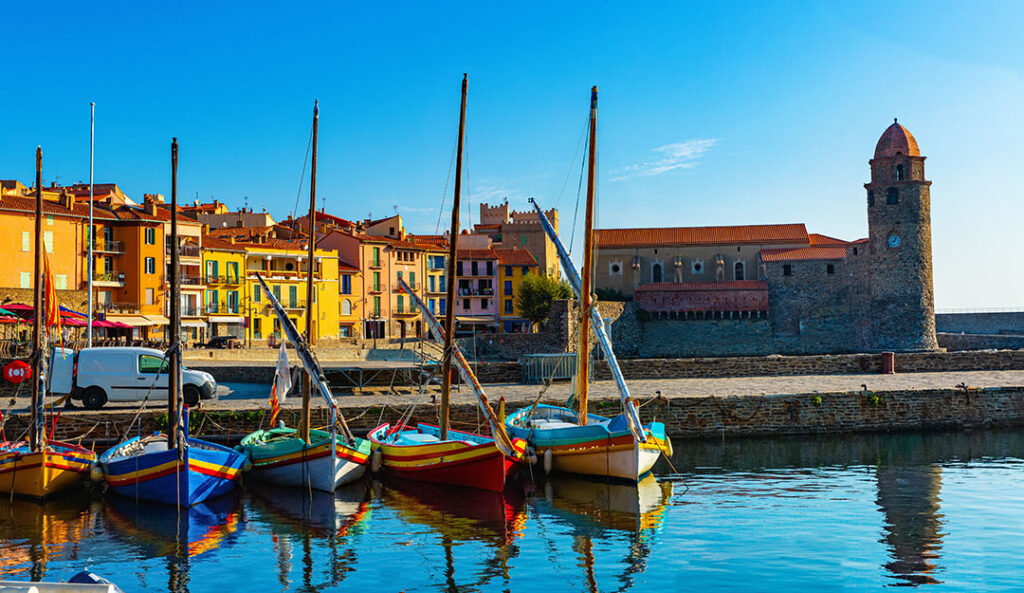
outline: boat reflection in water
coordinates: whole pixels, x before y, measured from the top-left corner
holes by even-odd
[[[107,526],[114,537],[137,549],[139,560],[156,557],[167,558],[168,590],[174,592],[188,590],[191,559],[204,554],[211,553],[236,540],[246,522],[240,498],[236,491],[186,508],[134,500],[126,497],[111,496],[106,499],[105,516]],[[140,574],[140,580],[146,577]]]
[[[87,492],[83,492],[43,503],[4,496],[0,497],[0,580],[47,580],[47,563],[52,562],[64,563],[78,561],[80,557],[79,541],[86,541],[94,535],[96,510]],[[71,575],[63,573],[51,576],[50,580],[62,580]]]
[[[659,482],[651,473],[636,484],[610,483],[564,475],[550,476],[544,486],[544,497],[535,499],[533,505],[538,513],[538,521],[541,525],[553,519],[556,523],[568,528],[573,537],[573,549],[579,556],[588,591],[599,591],[595,569],[594,540],[601,540],[603,547],[623,537],[629,547],[623,557],[624,568],[616,578],[622,591],[633,586],[633,575],[645,572],[655,535],[659,532],[665,518],[667,505],[674,489],[670,481]],[[610,559],[597,559],[603,566]]]
[[[510,560],[518,555],[517,541],[522,537],[526,520],[525,497],[520,487],[514,483],[501,492],[391,479],[384,485],[374,481],[374,495],[387,507],[395,511],[406,523],[426,526],[439,533],[445,561],[444,576],[444,590],[475,590],[498,579],[505,583],[504,591],[510,584]],[[467,543],[479,543],[492,551],[482,558],[483,567],[461,584],[456,578],[456,562],[454,547]],[[479,563],[481,556],[472,554],[472,560]]]
[[[337,487],[334,493],[298,488],[278,488],[260,487],[252,489],[252,519],[268,526],[272,535],[277,568],[277,578],[283,589],[293,588],[292,570],[296,544],[302,548],[302,590],[319,590],[337,585],[343,581],[347,574],[355,570],[358,554],[354,546],[347,545],[347,537],[361,533],[371,516],[368,492],[364,484],[360,482]],[[327,565],[322,582],[315,580],[314,549],[320,554],[327,552]]]

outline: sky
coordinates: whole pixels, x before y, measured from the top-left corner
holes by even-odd
[[[1017,177],[1024,159],[1024,2],[880,2],[528,2],[251,2],[244,3],[6,2],[0,8],[6,26],[0,58],[5,83],[0,98],[0,177],[33,182],[35,146],[44,147],[44,181],[63,184],[89,180],[89,102],[96,102],[95,182],[115,182],[136,200],[146,193],[170,194],[169,142],[180,140],[179,197],[269,210],[277,219],[308,208],[308,147],[314,98],[320,101],[318,200],[332,214],[355,220],[401,213],[410,232],[433,233],[447,224],[462,72],[469,73],[463,222],[475,222],[481,201],[526,209],[528,196],[560,211],[563,236],[576,220],[581,142],[592,84],[599,86],[597,227],[697,226],[802,222],[811,231],[850,240],[867,235],[865,189],[874,145],[895,116],[915,135],[924,156],[931,187],[936,306],[940,309],[1024,308],[1024,274],[1013,272],[1023,218],[1024,191]]]

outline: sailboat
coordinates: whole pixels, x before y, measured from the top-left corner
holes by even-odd
[[[453,343],[455,280],[453,272],[456,268],[465,117],[468,77],[464,75],[463,81],[449,251],[446,324],[444,329],[417,294],[400,278],[399,284],[423,315],[434,338],[443,341],[442,382],[440,426],[419,423],[416,428],[406,427],[404,419],[395,425],[385,423],[372,430],[368,436],[373,445],[374,457],[371,463],[394,475],[420,481],[472,487],[495,491],[503,491],[507,480],[524,460],[525,440],[510,438],[488,401],[487,397],[461,352]],[[491,429],[491,436],[453,430],[448,426],[451,368],[453,359],[464,382],[470,386]]]
[[[189,507],[228,492],[234,487],[246,460],[245,456],[229,448],[188,436],[188,408],[183,406],[182,386],[180,289],[177,193],[177,168],[178,144],[175,137],[171,147],[172,175],[171,230],[170,314],[171,345],[166,355],[168,376],[168,432],[130,438],[104,453],[100,459],[105,481],[113,492],[139,500]]]
[[[46,335],[49,315],[44,315],[44,310],[56,312],[53,316],[59,320],[59,308],[51,274],[47,266],[46,280],[47,288],[45,300],[41,279],[44,269],[41,180],[42,148],[36,148],[36,185],[34,292],[34,319],[33,323],[34,347],[29,436],[27,440],[0,442],[0,492],[38,499],[44,499],[62,490],[83,482],[88,476],[96,454],[78,445],[48,440],[45,429],[44,400],[46,381]]]
[[[505,419],[508,430],[513,436],[526,439],[539,457],[543,455],[545,471],[557,471],[619,479],[636,482],[649,472],[663,451],[671,456],[671,445],[662,423],[641,424],[637,407],[628,390],[597,307],[592,304],[591,289],[596,149],[597,87],[592,87],[589,127],[589,155],[582,277],[578,274],[570,257],[544,213],[535,200],[531,200],[543,228],[554,244],[573,289],[579,298],[579,324],[574,398],[579,409],[575,411],[566,407],[543,405],[528,406]],[[591,330],[595,336],[606,358],[620,394],[624,413],[611,418],[588,413],[588,374]]]
[[[310,429],[310,383],[305,383],[303,390],[302,418],[299,430],[283,427],[276,427],[251,433],[242,440],[239,447],[251,461],[254,478],[284,486],[308,487],[327,492],[334,492],[337,486],[357,480],[364,475],[371,448],[370,443],[353,435],[339,412],[323,373],[309,347],[313,315],[315,230],[316,226],[316,186],[318,107],[315,102],[313,122],[307,275],[307,306],[305,339],[298,331],[273,293],[258,273],[257,280],[273,306],[283,332],[295,348],[306,372],[307,381],[314,382],[317,390],[328,405],[331,417],[330,426],[325,430]]]

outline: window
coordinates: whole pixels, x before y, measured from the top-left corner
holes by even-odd
[[[522,269],[522,275],[526,276],[529,272],[529,266],[523,266]]]
[[[512,296],[513,292],[512,285],[512,281],[504,281],[504,295],[507,296]]]
[[[514,312],[513,305],[513,299],[504,299],[504,312],[507,314],[511,314]]]
[[[23,231],[21,236],[22,242],[22,248],[21,246],[22,251],[26,252],[30,251],[31,247],[30,234],[28,231]]]
[[[53,253],[53,231],[44,231],[44,245],[46,253]]]
[[[403,274],[402,270],[397,272],[397,277],[396,284],[394,288],[394,290],[401,290],[400,285],[401,287],[401,282],[403,278]]]
[[[444,277],[443,275],[438,277],[438,292],[442,292],[446,291],[446,284],[445,275]]]
[[[853,249],[853,255],[858,255],[858,249],[859,248],[855,247]]]
[[[897,164],[895,168],[895,181],[901,181],[905,179],[905,170],[903,164]]]
[[[103,228],[104,242],[108,243],[113,241],[113,227],[108,226]]]
[[[145,305],[151,305],[155,304],[155,292],[153,288],[145,288]]]
[[[410,272],[409,277],[410,275],[409,284],[410,288],[415,289],[416,289],[416,273],[414,272]]]
[[[899,196],[898,189],[894,187],[887,188],[887,194],[886,198],[887,204],[891,205],[898,204]]]
[[[219,262],[215,261],[207,261],[206,265],[207,283],[216,283],[218,280],[218,272]]]
[[[867,202],[869,207],[873,207],[875,204],[875,198],[874,191],[869,189],[867,197]]]
[[[343,299],[341,303],[341,314],[345,316],[350,316],[352,313],[352,305],[350,299]]]
[[[271,288],[276,299],[280,302],[281,298],[281,289],[280,285],[276,285]]]
[[[229,291],[227,294],[227,303],[228,313],[238,314],[239,310],[239,295],[238,291]]]
[[[471,261],[471,272],[473,276],[477,276],[479,272],[479,262],[475,261]]]
[[[698,275],[703,274],[703,261],[699,259],[693,259],[691,262],[691,270],[693,274]]]
[[[381,312],[381,297],[373,297],[373,307],[374,315],[380,316]]]
[[[157,374],[166,373],[168,369],[168,362],[166,358],[143,354],[138,357],[138,367],[140,373]]]
[[[375,291],[380,291],[380,272],[374,272],[373,275],[372,289]]]
[[[372,253],[372,266],[380,266],[380,247],[374,247]]]
[[[834,264],[827,264],[826,267],[826,273],[829,275],[834,275],[835,271],[835,269]]]
[[[253,302],[262,302],[262,286],[258,284],[254,286],[253,297]]]
[[[20,272],[20,288],[27,289],[32,288],[32,274],[29,272]]]
[[[53,220],[54,220],[52,215],[47,215],[46,221],[48,226],[53,226]]]
[[[396,310],[398,314],[404,313],[404,295],[396,295]]]
[[[113,272],[113,257],[107,256],[103,258],[104,270],[107,274]]]
[[[744,263],[740,261],[737,261],[734,266],[734,279],[738,281],[744,280]]]
[[[662,266],[659,262],[652,265],[652,282],[657,283],[662,282],[663,274]]]
[[[155,257],[146,257],[144,261],[145,269],[145,273],[150,274],[155,274],[156,266]]]
[[[351,281],[351,274],[344,274],[341,279],[341,294],[352,294]]]
[[[783,276],[792,276],[792,265],[790,264],[784,264],[783,267]]]
[[[526,246],[526,241],[527,241],[525,233],[521,238],[521,242],[523,246]]]
[[[467,297],[467,299],[463,299],[463,309],[467,311],[470,309],[470,301]]]
[[[253,337],[255,339],[262,339],[262,319],[257,317],[252,319]]]
[[[227,268],[228,282],[234,284],[238,283],[239,277],[239,273],[238,262],[227,262]]]
[[[67,275],[54,275],[54,284],[56,289],[61,290],[67,290]]]
[[[482,309],[486,309],[490,307],[489,299],[482,299],[481,304]]]
[[[288,293],[289,299],[289,305],[287,306],[294,308],[298,304],[297,287],[293,285],[288,287],[289,289]]]
[[[487,261],[486,264],[486,275],[490,275],[489,276],[494,274],[493,266],[493,262],[491,261]]]
[[[389,235],[392,236],[395,234],[395,227],[389,227]]]
[[[428,276],[428,281],[429,291],[432,292],[436,292],[436,277],[434,276]]]
[[[508,276],[512,276],[513,274],[513,267],[511,266],[505,266],[505,275]]]
[[[441,298],[443,299],[439,299],[438,303],[439,305],[438,310],[438,314],[445,314],[446,312],[446,299]]]
[[[609,275],[618,275],[622,273],[621,263],[617,261],[609,263]]]
[[[459,261],[456,266],[457,276],[463,276],[464,274],[464,262],[460,261]]]
[[[436,313],[436,300],[434,299],[428,299],[428,310],[432,313]]]
[[[154,245],[156,242],[156,228],[146,228],[144,233],[145,239],[145,244],[150,245]]]

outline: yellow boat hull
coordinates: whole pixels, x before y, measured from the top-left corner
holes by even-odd
[[[88,478],[91,466],[96,460],[95,454],[83,448],[72,445],[50,443],[42,451],[34,452],[27,451],[27,446],[0,447],[0,492],[13,494],[17,496],[44,499],[61,491],[82,483]]]

